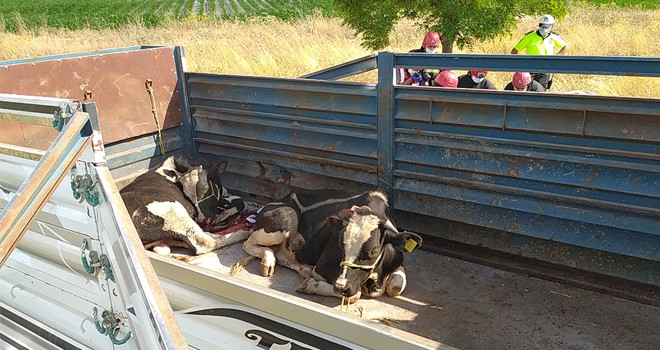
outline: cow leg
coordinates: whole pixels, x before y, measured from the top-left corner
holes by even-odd
[[[294,252],[289,249],[285,243],[282,248],[277,252],[276,257],[276,261],[281,265],[288,268],[298,272],[303,279],[307,279],[312,277],[312,271],[313,267],[305,264],[300,263],[295,256]]]
[[[190,247],[187,243],[170,238],[165,238],[160,240],[143,245],[146,250],[152,249],[156,253],[160,255],[166,256],[171,253],[171,247],[175,247],[190,248]]]
[[[391,297],[394,297],[402,294],[405,289],[407,282],[404,266],[400,266],[398,269],[391,273],[387,276],[384,282],[386,289],[387,294]]]
[[[162,230],[169,236],[168,238],[185,242],[194,249],[196,255],[204,254],[218,248],[218,243],[215,237],[208,233],[203,231],[199,226],[189,215],[185,208],[179,202],[152,202],[146,206],[147,210],[151,213],[163,219],[163,225]]]
[[[317,280],[313,278],[304,279],[296,290],[296,292],[304,293],[308,294],[324,296],[328,296],[342,298],[342,297],[335,292],[332,284],[330,284],[324,280]],[[356,302],[360,299],[361,295],[360,290],[356,294],[347,299],[347,304],[352,304]]]
[[[216,245],[215,250],[238,242],[243,241],[251,237],[252,231],[248,230],[238,230],[233,232],[224,234],[219,236],[213,235],[214,240],[215,238]]]
[[[272,246],[280,246],[284,245],[288,232],[277,231],[273,232],[267,232],[262,229],[260,229],[253,232],[245,242],[243,247],[247,254],[261,259],[261,272],[263,276],[270,276],[274,273],[274,269],[276,264],[276,258]]]

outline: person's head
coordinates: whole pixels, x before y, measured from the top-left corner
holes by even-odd
[[[488,73],[488,71],[486,70],[470,70],[469,73],[474,83],[478,84],[482,81],[484,80]]]
[[[436,53],[441,40],[440,36],[437,32],[433,31],[429,31],[424,37],[422,47],[425,49],[426,53]]]
[[[437,85],[443,87],[456,88],[458,84],[458,78],[452,71],[448,70],[444,70],[439,73],[434,80]]]
[[[547,14],[542,16],[539,22],[539,27],[538,31],[542,36],[546,36],[550,34],[551,29],[552,29],[555,23],[555,20],[553,16],[549,14]]]
[[[528,85],[529,84],[530,84],[532,80],[531,76],[529,72],[515,72],[512,79],[512,83],[516,91],[525,91]]]

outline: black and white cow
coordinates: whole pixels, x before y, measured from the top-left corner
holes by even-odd
[[[209,169],[206,181],[207,187],[198,182],[197,185],[198,192],[196,200],[197,205],[203,214],[203,218],[198,218],[198,224],[206,228],[211,232],[215,232],[223,230],[227,228],[226,220],[231,217],[240,213],[245,209],[245,203],[241,197],[230,194],[227,189],[221,185],[220,176],[225,170],[227,166],[227,162],[221,162]],[[184,174],[179,178],[179,182],[185,182],[186,175]],[[199,192],[200,187],[206,190],[200,193]],[[202,181],[201,176],[198,181]],[[194,179],[190,182],[194,183]],[[191,183],[188,187],[192,187]]]
[[[335,190],[308,190],[300,189],[290,193],[280,201],[267,204],[257,215],[256,221],[252,227],[252,234],[244,244],[244,250],[250,255],[261,259],[261,271],[263,276],[272,276],[277,262],[299,272],[305,277],[310,268],[302,264],[309,264],[304,256],[296,257],[293,253],[298,246],[304,243],[325,224],[325,220],[334,214],[353,206],[369,206],[374,212],[388,219],[383,224],[394,231],[398,231],[391,221],[386,196],[380,192],[368,191],[355,195],[351,195]]]
[[[402,267],[404,250],[410,252],[421,246],[422,239],[419,235],[409,232],[396,232],[384,227],[387,218],[375,213],[367,206],[355,206],[328,218],[320,230],[306,240],[305,244],[295,247],[294,255],[301,258],[301,262],[314,266],[311,276],[302,282],[296,291],[317,295],[346,297],[350,303],[357,301],[363,292],[370,297],[378,297],[386,293],[392,297],[402,294],[407,282],[404,268]]]
[[[221,186],[213,180],[219,172],[223,171],[224,167],[215,167],[210,181],[207,171],[202,166],[191,166],[188,160],[180,157],[168,157],[160,166],[139,176],[131,183],[122,189],[120,193],[143,244],[148,249],[152,247],[160,254],[169,254],[171,246],[178,246],[192,249],[196,255],[202,254],[246,239],[250,234],[245,230],[221,236],[216,236],[204,231],[197,222],[206,222],[208,217],[215,222],[218,214],[223,215],[218,208],[226,204],[224,198],[214,193],[226,193],[225,190],[220,190]]]
[[[276,262],[299,272],[304,280],[298,289],[299,292],[331,296],[348,297],[351,301],[359,299],[362,288],[370,297],[377,297],[386,292],[392,296],[399,295],[405,287],[406,277],[402,264],[404,247],[410,251],[421,245],[421,237],[413,233],[399,233],[391,220],[386,197],[380,192],[370,191],[352,196],[329,190],[294,191],[281,201],[268,204],[260,212],[252,229],[253,233],[243,245],[248,254],[262,259],[261,273],[265,276],[271,276]]]

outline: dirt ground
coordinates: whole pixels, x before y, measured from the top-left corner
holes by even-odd
[[[637,349],[660,349],[660,308],[565,285],[477,264],[421,250],[406,255],[404,264],[408,275],[408,285],[402,296],[395,298],[363,299],[349,308],[349,313],[370,319],[388,318],[391,326],[461,349]],[[306,295],[294,292],[300,281],[299,274],[277,265],[274,276],[267,278],[260,275],[259,262],[255,260],[249,266],[234,277],[287,293],[339,310],[341,299]],[[227,274],[231,266],[246,255],[240,243],[220,250],[221,254],[210,253],[196,258],[190,263]]]

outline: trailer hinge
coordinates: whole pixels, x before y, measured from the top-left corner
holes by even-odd
[[[97,271],[97,268],[101,267],[101,262],[98,254],[95,250],[90,250],[89,255],[89,260],[86,253],[88,245],[87,239],[83,239],[81,250],[81,256],[82,264],[86,272],[90,275],[96,275]]]
[[[81,203],[83,202],[83,200],[93,207],[99,205],[99,192],[94,190],[97,183],[93,180],[90,174],[86,172],[84,175],[76,174],[74,173],[75,166],[71,173],[71,188],[73,193],[73,197]]]
[[[60,109],[55,111],[53,116],[52,125],[57,131],[62,131],[64,126],[68,121],[81,107],[80,103],[76,102],[69,103],[63,103],[60,105]]]
[[[100,259],[101,265],[106,276],[106,280],[110,279],[113,283],[116,283],[115,277],[112,268],[108,259],[107,255],[103,254],[101,256],[100,254]]]
[[[117,345],[121,345],[127,342],[131,336],[131,330],[125,331],[128,327],[124,318],[112,311],[104,310],[101,314],[101,319],[97,319],[98,313],[98,308],[94,307],[92,316],[96,329],[100,333],[108,336],[113,344]],[[124,333],[123,337],[119,339],[117,335]]]
[[[86,272],[90,275],[96,275],[98,271],[97,269],[102,269],[106,276],[106,281],[110,279],[113,283],[117,283],[111,266],[108,258],[106,254],[99,255],[95,250],[89,250],[89,259],[87,256],[86,251],[89,243],[88,243],[87,239],[83,239],[81,250],[81,258],[82,264]]]

